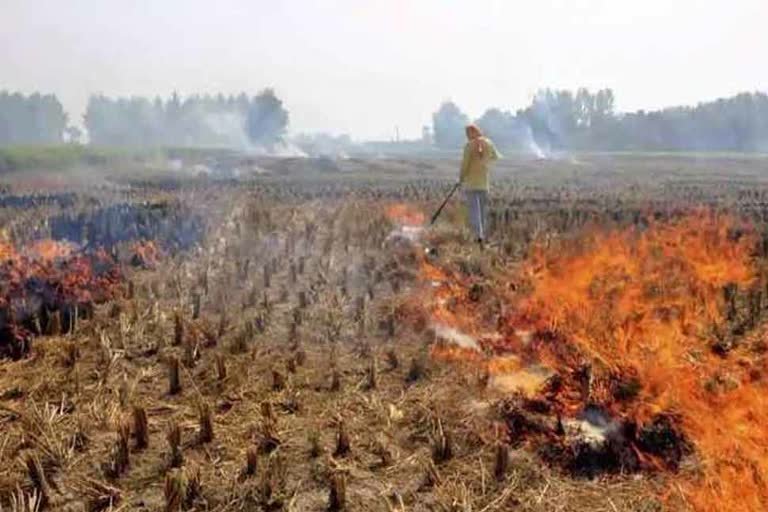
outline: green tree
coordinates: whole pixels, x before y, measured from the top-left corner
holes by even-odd
[[[23,144],[56,144],[62,142],[67,124],[68,117],[59,101],[55,95],[43,95],[36,93],[26,96],[18,92],[12,94],[6,91],[0,91],[0,145]]]
[[[461,111],[457,105],[450,101],[445,101],[433,115],[433,128],[435,143],[438,147],[445,148],[458,148],[463,146],[465,139],[465,135],[464,130],[469,121],[468,117]]]
[[[267,88],[252,99],[248,108],[246,125],[248,135],[252,143],[269,146],[283,139],[289,121],[289,115],[282,102],[275,94],[274,90]]]

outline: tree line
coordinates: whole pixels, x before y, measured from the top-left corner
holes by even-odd
[[[593,93],[583,88],[575,91],[543,89],[535,95],[530,105],[513,113],[496,108],[490,108],[474,121],[500,147],[544,152],[578,150],[630,151],[768,151],[768,95],[760,92],[744,93],[691,107],[673,107],[656,111],[616,112],[614,92],[608,88]],[[449,101],[443,103],[433,115],[433,131],[436,145],[443,148],[458,148],[464,143],[464,127],[470,120],[455,103]]]
[[[768,95],[760,92],[744,93],[691,107],[673,107],[656,111],[616,112],[614,92],[608,88],[594,92],[583,88],[576,91],[544,89],[537,93],[528,106],[515,112],[492,107],[474,121],[501,147],[541,152],[577,150],[633,151],[768,151]],[[282,101],[271,88],[254,95],[193,95],[182,99],[176,92],[166,99],[141,97],[111,98],[101,95],[90,96],[83,122],[92,145],[141,147],[154,146],[211,146],[244,147],[255,145],[270,147],[284,138],[289,122],[289,114]],[[56,144],[66,140],[79,141],[81,134],[78,128],[69,124],[69,118],[55,95],[9,93],[0,90],[0,146],[27,144]],[[434,143],[440,148],[460,148],[464,141],[464,126],[471,120],[455,103],[445,101],[433,116]]]
[[[251,98],[244,93],[237,95],[193,95],[182,100],[176,92],[167,99],[136,97],[112,99],[101,95],[91,96],[87,106],[84,121],[91,143],[97,145],[143,147],[148,146],[174,146],[185,147],[208,146],[245,147],[251,144],[269,146],[281,140],[285,133],[289,122],[289,115],[282,102],[272,89],[266,89]]]
[[[92,95],[89,99],[83,120],[91,145],[137,147],[176,146],[185,147],[208,146],[243,147],[250,145],[270,146],[282,140],[289,122],[289,113],[272,89],[265,89],[251,98],[244,93],[237,95],[195,95],[183,98],[174,92],[168,99],[143,97],[111,98],[101,95]],[[66,140],[78,142],[82,134],[79,128],[68,124],[69,119],[57,97],[53,95],[10,93],[3,91],[0,95],[0,146],[62,143]]]
[[[28,96],[17,93],[10,93],[6,91],[0,91],[0,145],[31,144],[54,144],[62,141],[67,126],[68,118],[61,104],[54,95],[43,95],[36,93]]]

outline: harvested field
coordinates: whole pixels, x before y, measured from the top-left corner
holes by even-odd
[[[489,219],[493,243],[484,252],[470,244],[455,200],[432,228],[423,226],[452,183],[454,163],[437,160],[343,160],[332,167],[312,161],[244,158],[229,165],[260,170],[230,178],[100,171],[99,186],[31,192],[22,175],[7,176],[0,204],[0,510],[180,510],[551,511],[759,510],[768,507],[764,391],[768,232],[768,168],[763,158],[583,155],[571,162],[507,160],[500,166]]]

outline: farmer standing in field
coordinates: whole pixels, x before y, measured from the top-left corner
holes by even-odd
[[[469,124],[465,129],[468,140],[464,148],[459,182],[464,190],[466,204],[468,211],[468,219],[478,244],[483,248],[487,233],[486,223],[489,185],[489,163],[498,159],[499,155],[491,140],[484,136],[479,128],[473,124]]]

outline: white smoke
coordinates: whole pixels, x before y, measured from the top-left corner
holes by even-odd
[[[452,327],[441,324],[436,324],[432,327],[435,334],[438,338],[456,345],[462,348],[473,350],[480,351],[480,347],[477,341],[472,337]]]
[[[307,158],[310,156],[298,146],[290,141],[281,141],[268,147],[256,145],[250,145],[244,150],[249,154],[257,156],[268,156],[288,158]]]
[[[311,157],[330,158],[336,160],[348,160],[350,151],[359,150],[359,144],[353,142],[349,136],[344,134],[336,136],[326,133],[300,133],[295,135],[291,138],[291,142],[300,148],[304,152]]]
[[[217,112],[206,114],[203,119],[206,126],[214,136],[218,145],[229,148],[236,149],[255,156],[266,156],[300,158],[308,157],[307,153],[294,143],[288,140],[283,140],[267,146],[252,143],[246,131],[246,122],[244,116],[235,112]]]
[[[546,153],[542,149],[536,141],[533,135],[532,129],[528,123],[524,123],[524,137],[523,144],[528,150],[532,154],[538,159],[547,159],[548,157]]]
[[[251,145],[245,129],[245,121],[242,115],[234,112],[213,112],[206,114],[203,118],[205,125],[214,135],[217,142],[222,145],[237,149],[246,149]]]
[[[424,231],[424,227],[420,226],[404,226],[398,226],[391,231],[386,238],[384,243],[391,243],[396,244],[400,243],[409,244],[417,243],[421,237]]]

